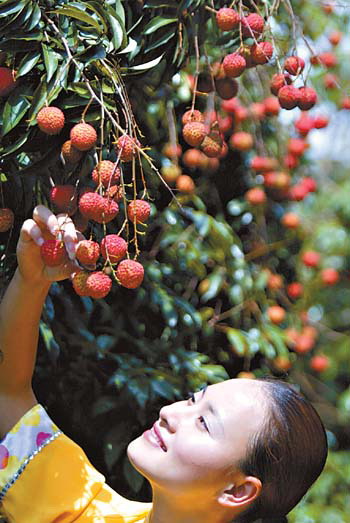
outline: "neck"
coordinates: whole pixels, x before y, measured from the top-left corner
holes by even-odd
[[[169,492],[153,489],[153,504],[148,523],[227,523],[231,521],[233,516],[230,517],[224,509],[213,499],[189,500],[187,496],[177,495],[169,495]]]

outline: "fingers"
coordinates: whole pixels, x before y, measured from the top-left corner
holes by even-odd
[[[70,217],[66,214],[61,214],[57,216],[57,219],[62,236],[64,242],[70,259],[74,259],[75,255],[75,250],[78,239],[77,232],[74,224]]]
[[[46,207],[42,205],[39,205],[34,208],[33,213],[33,220],[37,223],[39,227],[50,232],[54,236],[56,236],[59,230],[59,226],[57,217]]]
[[[31,219],[27,219],[23,224],[20,233],[20,239],[25,242],[29,242],[33,240],[38,246],[42,245],[44,241],[42,234],[42,232],[40,228],[35,221]]]

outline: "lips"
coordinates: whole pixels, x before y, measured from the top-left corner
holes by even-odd
[[[167,450],[167,448],[161,435],[159,428],[155,423],[152,428],[151,430],[154,435],[159,442],[162,449],[166,452]]]

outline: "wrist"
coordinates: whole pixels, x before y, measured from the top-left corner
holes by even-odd
[[[17,268],[14,275],[14,279],[16,283],[25,288],[26,288],[32,292],[41,294],[45,294],[48,292],[52,282],[48,280],[44,280],[43,278],[32,278],[24,277],[19,268]]]

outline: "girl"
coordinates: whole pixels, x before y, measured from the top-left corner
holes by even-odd
[[[163,407],[155,424],[128,445],[128,457],[135,468],[149,480],[153,495],[152,503],[141,503],[125,499],[105,484],[105,479],[91,464],[82,449],[62,433],[37,401],[31,386],[38,336],[38,326],[43,305],[51,282],[68,278],[77,268],[74,259],[75,245],[79,238],[72,222],[65,214],[56,216],[42,205],[34,209],[33,218],[23,223],[17,248],[18,268],[0,305],[0,435],[3,439],[0,445],[0,511],[10,523],[178,523],[249,523],[261,518],[284,517],[298,502],[322,471],[327,456],[327,446],[325,432],[319,417],[311,405],[290,386],[276,380],[227,380],[190,395],[188,399]],[[43,264],[40,254],[40,246],[45,239],[55,237],[60,230],[71,260],[60,267],[49,268]]]

